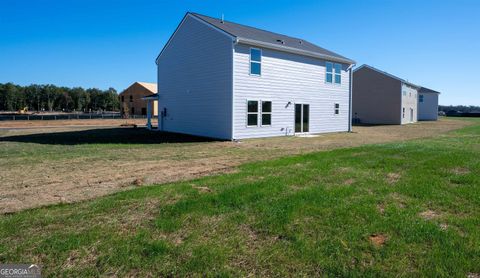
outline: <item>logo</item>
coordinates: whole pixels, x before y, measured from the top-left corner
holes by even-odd
[[[35,264],[0,264],[0,278],[41,278],[41,270],[39,266]]]

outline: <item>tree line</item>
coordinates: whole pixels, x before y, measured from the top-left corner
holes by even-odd
[[[452,106],[454,105],[447,106],[443,105],[439,105],[438,109],[441,111],[445,112],[445,113],[453,111],[465,113],[480,112],[480,107],[471,105],[470,106],[458,105]]]
[[[31,111],[63,111],[68,112],[77,111],[82,112],[105,111],[119,111],[120,107],[120,103],[117,92],[113,87],[106,90],[102,90],[95,88],[91,88],[85,89],[81,87],[59,87],[51,84],[45,85],[40,85],[34,84],[27,86],[22,86],[11,83],[0,83],[0,111],[17,111],[26,107]]]

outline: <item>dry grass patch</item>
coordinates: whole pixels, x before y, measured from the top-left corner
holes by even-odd
[[[237,166],[246,162],[271,159],[291,155],[357,146],[435,136],[471,124],[466,121],[443,119],[437,122],[425,122],[417,125],[397,126],[354,127],[355,133],[334,133],[312,138],[281,137],[245,140],[241,143],[205,141],[200,142],[192,141],[183,142],[177,141],[165,143],[166,134],[146,132],[143,128],[117,128],[121,121],[102,120],[97,122],[112,125],[112,128],[76,127],[61,126],[54,128],[34,127],[42,122],[1,122],[0,127],[17,127],[32,124],[32,128],[25,130],[12,129],[3,131],[0,137],[0,162],[1,168],[0,213],[13,212],[29,208],[58,203],[69,203],[90,199],[143,185],[158,184],[192,179],[203,176],[235,172]],[[68,135],[68,134],[93,134],[88,144],[73,142],[77,139],[87,137]],[[348,168],[340,168],[338,173],[347,173],[352,170]],[[62,121],[53,121],[49,124],[61,125]],[[85,121],[80,123],[85,126],[95,122]],[[293,166],[302,170],[305,165],[300,164]],[[357,152],[351,156],[364,155],[366,152]],[[67,124],[77,124],[74,119]],[[127,136],[132,140],[121,141]],[[101,140],[95,142],[98,135]]]
[[[408,203],[408,197],[395,192],[388,196],[389,200],[390,198],[394,204],[396,204],[397,207],[402,208],[402,209],[406,207]]]
[[[208,187],[204,186],[198,186],[194,184],[192,184],[192,188],[196,189],[197,190],[202,193],[210,193],[214,191]]]
[[[84,248],[81,250],[74,250],[70,252],[70,254],[66,260],[63,265],[63,268],[69,269],[76,268],[80,268],[88,266],[94,265],[98,257],[98,251],[97,251],[95,246],[93,246],[89,248]]]
[[[451,168],[450,172],[456,175],[465,175],[470,173],[470,170],[468,168],[460,167],[456,167],[452,169]]]
[[[347,179],[342,183],[345,185],[353,185],[351,184],[355,183],[355,179],[351,178]]]
[[[389,173],[386,175],[386,179],[387,183],[392,184],[394,184],[398,182],[402,176],[400,173],[395,173],[391,172],[393,173]]]
[[[426,220],[431,220],[439,217],[441,215],[435,211],[431,210],[427,210],[425,211],[424,211],[419,214],[421,218],[422,218]]]
[[[378,209],[379,213],[383,215],[385,212],[385,205],[383,204],[378,204],[377,207],[377,211]]]

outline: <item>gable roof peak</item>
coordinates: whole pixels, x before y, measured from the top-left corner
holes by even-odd
[[[281,51],[291,53],[338,62],[351,65],[355,64],[355,61],[323,48],[302,39],[284,35],[261,29],[240,24],[225,20],[212,17],[188,11],[177,28],[177,31],[187,17],[192,17],[204,23],[225,34],[230,36],[235,40],[234,43],[242,43]],[[157,64],[162,51],[157,58]],[[171,37],[169,41],[173,38]]]
[[[365,68],[372,70],[389,77],[397,80],[410,86],[420,89],[420,86],[417,85],[399,77],[394,75],[387,72],[366,64],[364,64],[359,67],[355,68],[353,72],[357,72],[357,71],[362,69]]]

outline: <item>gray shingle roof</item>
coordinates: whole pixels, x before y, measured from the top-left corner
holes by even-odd
[[[389,73],[381,70],[369,65],[365,64],[363,64],[363,65],[354,69],[354,73],[355,72],[364,68],[368,68],[368,69],[372,70],[389,77],[400,81],[401,82],[411,86],[419,89],[421,87],[419,86],[399,77]]]
[[[323,48],[309,42],[305,40],[288,36],[267,31],[227,21],[207,16],[195,13],[189,13],[192,15],[235,37],[241,41],[250,41],[273,46],[279,49],[282,49],[287,52],[294,51],[297,53],[301,54],[318,56],[325,59],[351,64],[355,64],[355,61]]]
[[[440,94],[440,92],[436,91],[433,90],[425,87],[421,87],[419,91],[421,93],[433,93]]]

